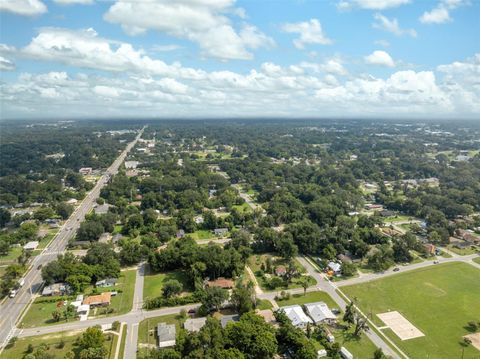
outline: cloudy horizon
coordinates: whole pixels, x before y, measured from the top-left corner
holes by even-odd
[[[417,118],[478,118],[480,114],[480,51],[478,43],[480,3],[463,0],[412,1],[408,0],[358,0],[287,2],[268,1],[262,2],[226,0],[133,1],[55,0],[0,0],[1,28],[0,42],[1,98],[0,118],[84,118],[127,117],[160,118],[254,117]]]

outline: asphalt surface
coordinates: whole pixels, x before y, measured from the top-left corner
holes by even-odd
[[[111,176],[117,173],[126,156],[143,134],[144,127],[136,137],[134,141],[130,142],[122,153],[117,158],[107,170],[94,187],[88,194],[60,229],[55,237],[42,253],[34,258],[29,269],[23,278],[25,281],[25,286],[21,287],[14,298],[7,298],[0,307],[0,351],[4,347],[14,332],[15,328],[15,324],[21,314],[32,298],[33,294],[39,290],[43,284],[40,267],[57,258],[58,254],[64,252],[68,244],[69,239],[73,237],[86,215],[93,207],[100,194],[101,189],[105,186]]]

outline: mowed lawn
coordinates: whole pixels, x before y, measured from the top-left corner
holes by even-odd
[[[191,286],[187,273],[183,271],[176,271],[157,273],[150,273],[149,274],[147,270],[144,281],[144,285],[143,298],[153,298],[157,297],[162,296],[162,292],[163,286],[166,281],[173,280],[178,280],[183,286],[183,291],[186,292],[194,290]]]
[[[116,287],[98,288],[98,292],[118,291],[117,295],[112,297],[110,307],[100,308],[90,311],[89,316],[106,316],[105,311],[110,308],[114,309],[113,313],[108,313],[109,316],[124,314],[130,311],[132,307],[136,275],[136,270],[122,271],[119,278]],[[57,307],[57,303],[67,299],[70,301],[75,300],[75,295],[68,297],[39,297],[35,299],[22,319],[20,323],[20,327],[25,328],[29,328],[39,326],[61,324],[67,322],[64,318],[57,322],[52,319],[52,312],[58,310],[63,312],[63,307]],[[87,296],[91,294],[93,287],[88,287],[83,294]],[[74,317],[68,319],[68,322],[77,321],[78,317]]]
[[[480,257],[476,257],[478,258],[474,258],[473,261],[479,264],[480,264]]]
[[[33,346],[34,350],[42,344],[46,344],[47,346],[46,354],[50,355],[54,358],[62,358],[68,351],[78,352],[78,348],[75,344],[77,339],[82,335],[78,332],[60,332],[52,334],[39,336],[26,337],[18,339],[16,343],[12,346],[8,345],[7,346],[0,356],[1,359],[23,358],[28,353],[27,349],[30,343]],[[115,335],[111,334],[106,335],[105,348],[107,352],[106,358],[113,359],[115,351],[116,345]]]
[[[371,282],[342,288],[345,293],[351,298],[357,297],[359,306],[367,313],[372,313],[373,321],[381,326],[385,325],[375,315],[389,311],[398,311],[417,328],[424,333],[424,337],[402,341],[389,329],[384,331],[396,344],[412,358],[460,358],[464,349],[464,358],[480,358],[480,352],[471,346],[465,348],[462,344],[464,335],[469,334],[466,328],[468,322],[480,318],[480,271],[472,266],[464,263],[447,263],[400,274]]]

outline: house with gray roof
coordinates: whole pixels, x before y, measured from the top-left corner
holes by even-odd
[[[184,329],[190,332],[197,332],[205,325],[207,317],[202,317],[200,318],[195,318],[187,319],[184,323]]]
[[[176,328],[174,324],[159,323],[157,326],[158,346],[160,348],[170,347],[175,346],[176,342]]]

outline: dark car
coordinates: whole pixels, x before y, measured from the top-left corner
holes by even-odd
[[[41,264],[40,263],[37,267],[37,270],[40,270],[41,269],[43,265]]]
[[[396,272],[400,271],[400,268],[396,267],[398,268],[394,268],[393,271]]]

